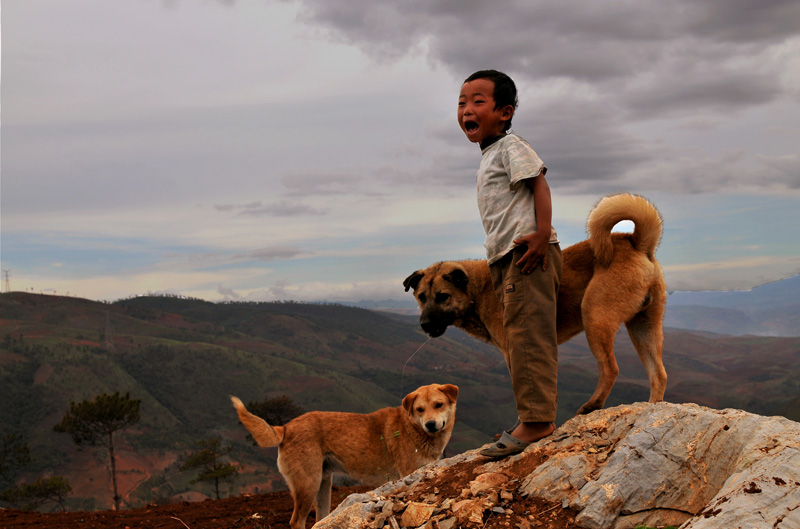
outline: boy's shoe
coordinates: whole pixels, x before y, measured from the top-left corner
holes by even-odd
[[[517,419],[513,426],[509,429],[508,429],[504,431],[510,434],[521,424],[519,419]],[[498,441],[501,438],[502,434],[497,434],[493,437],[494,441]]]
[[[484,456],[496,458],[503,457],[520,453],[526,449],[531,443],[519,439],[513,436],[508,432],[504,431],[498,440],[480,451],[479,454]]]

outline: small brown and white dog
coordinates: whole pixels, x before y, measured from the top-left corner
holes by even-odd
[[[262,419],[248,412],[239,398],[231,397],[241,422],[261,447],[278,446],[278,468],[288,485],[295,503],[290,523],[291,529],[303,529],[313,504],[317,522],[329,514],[333,473],[345,473],[365,483],[378,485],[392,479],[398,479],[441,457],[450,438],[454,424],[458,386],[434,384],[420,387],[406,396],[399,407],[381,409],[368,414],[317,411],[303,414],[283,426],[271,426]]]

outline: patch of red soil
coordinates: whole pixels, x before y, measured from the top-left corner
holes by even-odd
[[[0,527],[7,529],[27,528],[60,529],[229,529],[237,528],[270,529],[289,529],[289,522],[293,508],[293,502],[288,491],[254,495],[247,495],[219,500],[208,500],[197,503],[183,502],[176,504],[158,506],[152,505],[141,508],[117,511],[73,512],[43,514],[39,513],[0,509]],[[351,493],[364,492],[372,487],[334,487],[332,495],[332,509]],[[308,528],[312,527],[314,519],[313,513],[306,524]]]

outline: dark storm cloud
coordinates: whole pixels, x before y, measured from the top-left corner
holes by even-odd
[[[333,38],[359,46],[366,53],[379,60],[393,59],[425,46],[431,59],[463,78],[478,68],[497,67],[529,82],[563,78],[591,84],[596,89],[616,95],[614,104],[634,117],[648,117],[667,112],[693,112],[700,108],[732,108],[771,101],[780,94],[780,66],[765,64],[764,49],[796,34],[800,13],[800,2],[722,1],[709,2],[633,2],[626,0],[599,2],[584,0],[567,4],[548,2],[487,2],[446,0],[432,3],[419,0],[397,3],[362,0],[301,0],[304,22],[329,29]],[[753,63],[743,75],[742,64]]]

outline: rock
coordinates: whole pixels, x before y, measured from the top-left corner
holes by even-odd
[[[763,417],[736,410],[715,410],[691,404],[640,403],[597,411],[569,420],[551,436],[528,447],[524,453],[494,462],[481,456],[475,450],[428,465],[401,480],[386,485],[353,501],[349,498],[315,528],[366,528],[380,498],[396,502],[401,493],[406,501],[428,501],[433,490],[439,496],[437,515],[439,528],[447,519],[468,527],[480,527],[484,514],[497,506],[497,498],[503,498],[506,515],[519,512],[512,500],[533,495],[577,512],[576,523],[589,529],[621,529],[643,524],[651,526],[680,525],[684,529],[772,528],[779,529],[800,528],[800,424],[780,417]],[[462,497],[444,498],[438,490],[466,491]],[[512,526],[536,523],[511,514]]]
[[[474,496],[478,495],[480,492],[494,488],[508,481],[509,478],[505,474],[491,473],[484,473],[479,475],[476,479],[469,483],[470,493]]]
[[[414,502],[410,502],[403,513],[400,523],[403,527],[418,527],[426,523],[433,513],[436,505]]]

